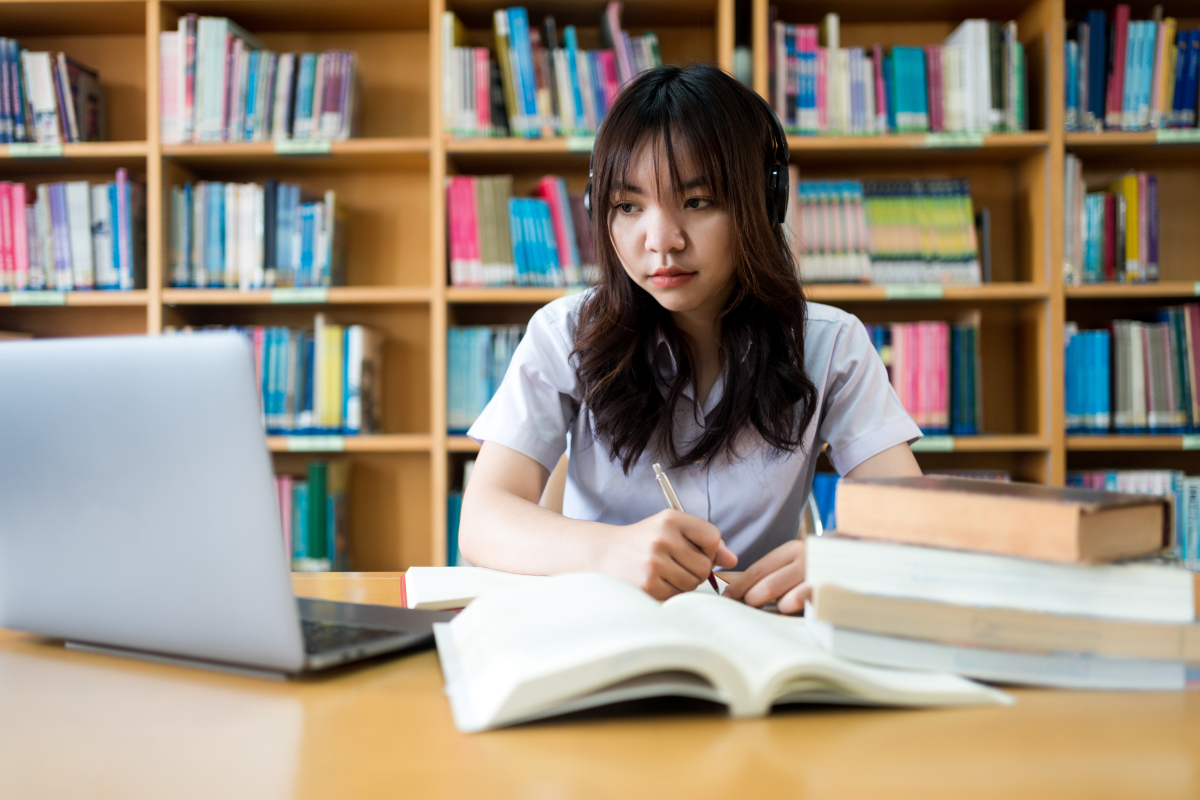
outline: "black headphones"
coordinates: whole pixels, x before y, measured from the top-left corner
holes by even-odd
[[[766,173],[766,195],[765,199],[767,215],[772,224],[781,224],[785,222],[790,193],[790,182],[788,168],[790,154],[785,132],[775,113],[763,98],[754,93],[754,96],[761,104],[771,130],[773,139],[773,160]],[[593,165],[591,152],[589,158],[589,174],[584,196],[584,205],[590,221],[593,217],[592,202]]]

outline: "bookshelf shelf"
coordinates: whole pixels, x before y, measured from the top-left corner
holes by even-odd
[[[1164,281],[1153,283],[1126,284],[1114,283],[1099,283],[1065,287],[1064,291],[1067,300],[1083,300],[1094,299],[1099,300],[1194,297],[1200,294],[1200,282],[1192,281]]]
[[[1160,143],[1156,131],[1108,131],[1100,133],[1080,132],[1064,133],[1065,148],[1083,158],[1086,168],[1089,159],[1106,161],[1134,159],[1159,164],[1172,164],[1180,162],[1195,162],[1200,160],[1200,139],[1184,142]]]
[[[446,301],[450,303],[475,304],[544,304],[565,296],[567,290],[562,288],[542,287],[486,288],[460,288],[450,287],[445,290]]]
[[[193,305],[312,305],[425,304],[430,302],[432,294],[430,287],[415,286],[408,287],[329,287],[326,299],[288,299],[287,294],[280,295],[268,290],[243,291],[220,289],[163,289],[162,302],[166,305],[180,306]]]
[[[1178,451],[1197,448],[1184,446],[1195,438],[1177,435],[1068,435],[1066,439],[1066,448],[1071,451]]]
[[[268,436],[267,441],[270,451],[274,453],[375,453],[379,454],[394,453],[428,453],[432,446],[432,437],[427,434],[376,434],[354,436],[308,437]]]
[[[839,161],[845,158],[893,159],[899,156],[926,161],[965,160],[976,161],[1013,161],[1042,152],[1050,145],[1049,133],[1040,130],[1020,133],[990,134],[979,138],[976,143],[951,146],[952,140],[921,134],[910,134],[871,136],[788,136],[788,143],[792,158],[803,164],[814,156],[832,157]]]
[[[447,436],[447,448],[450,453],[478,453],[481,446],[465,435]]]
[[[368,169],[427,168],[431,141],[425,137],[380,137],[331,142],[327,153],[290,154],[278,152],[276,142],[192,144],[164,145],[162,151],[164,156],[185,165],[200,168],[269,168],[278,170],[359,168]]]
[[[1039,300],[1049,297],[1049,288],[1041,284],[1017,282],[1006,282],[972,286],[931,286],[934,294],[922,297],[912,285],[893,286],[866,284],[807,284],[805,288],[806,296],[811,300],[819,302],[886,302],[906,301],[935,302],[940,301],[993,302]]]
[[[61,145],[62,156],[36,157],[13,155],[9,145],[4,145],[0,150],[6,169],[14,162],[55,163],[60,160],[113,159],[121,158],[128,159],[145,158],[149,151],[147,143],[143,141],[106,141],[65,144]]]
[[[61,302],[59,302],[59,292],[44,293],[49,301],[24,306],[30,308],[36,308],[42,305],[52,307],[57,306],[102,308],[107,307],[130,307],[145,306],[150,302],[149,293],[145,290],[121,291],[74,291],[61,293]],[[0,294],[0,306],[22,306],[22,293],[4,292]],[[29,295],[43,295],[35,292]]]
[[[953,452],[970,453],[1044,452],[1050,450],[1051,444],[1049,438],[1031,434],[983,434],[972,436],[953,436]]]

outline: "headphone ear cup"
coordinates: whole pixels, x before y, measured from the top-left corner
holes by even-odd
[[[589,176],[589,180],[585,187],[583,198],[583,202],[589,221],[593,221],[593,214],[591,198],[592,186],[592,182]]]

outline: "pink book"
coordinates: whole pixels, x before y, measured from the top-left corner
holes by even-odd
[[[481,251],[479,238],[480,234],[476,207],[476,177],[465,177],[462,197],[463,215],[464,255],[468,278],[473,285],[483,285]]]
[[[949,325],[945,322],[936,323],[938,337],[936,357],[938,365],[937,384],[938,399],[937,410],[940,427],[948,429],[950,424],[949,415],[949,392],[950,378],[949,355]]]
[[[293,478],[289,475],[281,475],[276,477],[276,481],[280,513],[281,524],[286,554],[290,557],[292,550],[292,498]]]
[[[621,86],[618,76],[614,51],[608,50],[600,51],[600,58],[602,69],[602,76],[606,108],[611,108]]]
[[[489,50],[485,48],[474,48],[474,72],[476,119],[477,134],[485,136],[490,135],[491,131],[490,110],[490,71]]]
[[[827,89],[828,61],[828,49],[823,47],[817,47],[817,69],[816,92],[818,131],[823,132],[828,132],[828,93]]]
[[[875,44],[872,48],[875,89],[876,117],[876,130],[882,133],[887,132],[887,98],[883,73],[883,55],[881,45]]]
[[[10,290],[14,287],[15,279],[15,272],[13,254],[13,211],[10,192],[11,183],[6,182],[0,182],[0,290]]]
[[[556,243],[560,267],[567,267],[570,262],[570,248],[562,215],[563,211],[560,205],[556,178],[549,176],[544,176],[538,183],[535,194],[543,198],[547,203],[549,210]]]
[[[1112,71],[1109,73],[1106,103],[1106,125],[1111,128],[1120,128],[1122,121],[1127,41],[1130,13],[1130,7],[1125,4],[1118,4],[1115,9],[1113,17],[1113,28],[1116,40],[1112,43],[1113,51]]]
[[[903,323],[894,323],[890,326],[891,340],[891,358],[890,379],[893,389],[905,410],[911,414],[904,389],[904,369],[905,355],[903,343]]]
[[[451,286],[465,286],[465,278],[463,268],[462,239],[460,233],[461,223],[461,208],[458,200],[461,178],[456,176],[449,179],[446,186],[446,206],[448,243],[447,241]]]
[[[12,183],[9,189],[12,205],[13,247],[14,253],[14,262],[13,289],[22,290],[28,288],[29,278],[29,252],[28,231],[26,217],[26,186],[22,183]]]
[[[255,326],[252,330],[251,340],[253,345],[254,355],[255,372],[260,396],[260,411],[263,398],[262,385],[263,387],[263,355],[265,335],[266,328],[260,326]]]
[[[926,46],[927,76],[927,106],[929,114],[929,129],[933,132],[940,132],[944,130],[941,54],[943,50],[939,45]]]
[[[914,416],[919,426],[923,429],[928,427],[927,404],[924,379],[926,374],[927,366],[924,349],[925,338],[922,326],[919,322],[906,325],[907,348],[909,353],[908,368],[910,388],[909,395],[912,404]]]

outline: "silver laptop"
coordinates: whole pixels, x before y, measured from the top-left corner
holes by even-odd
[[[293,596],[269,454],[265,441],[250,343],[236,332],[186,336],[89,338],[0,343],[0,627],[59,638],[75,645],[275,674],[305,672],[394,651],[432,646],[432,622],[449,619],[446,613],[300,599]]]

